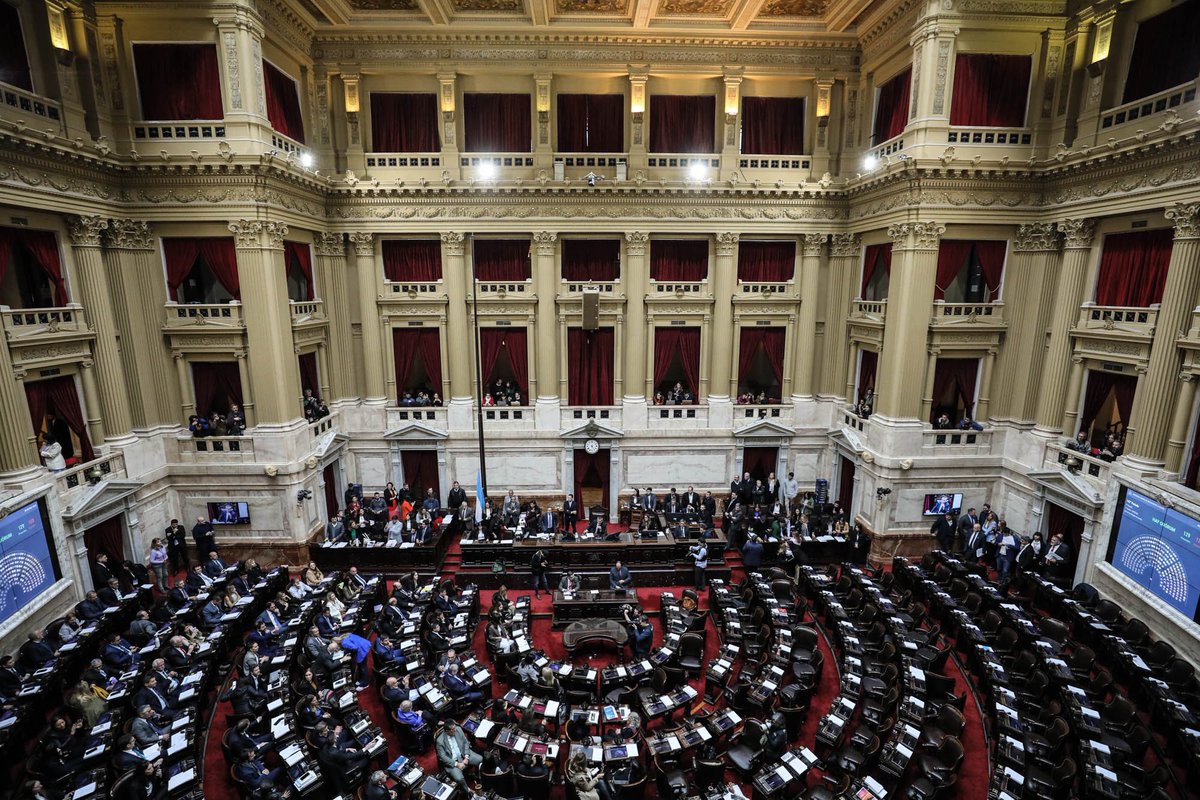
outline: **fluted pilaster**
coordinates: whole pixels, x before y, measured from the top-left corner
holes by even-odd
[[[822,233],[804,233],[801,265],[800,302],[795,340],[795,355],[792,388],[792,395],[803,400],[812,400],[814,395],[814,367],[816,351],[815,343],[821,258],[829,235]]]
[[[325,287],[323,295],[329,321],[331,358],[327,359],[332,397],[333,401],[357,397],[357,391],[354,378],[354,357],[352,343],[352,330],[346,245],[343,233],[317,232],[314,239],[318,268],[318,277]]]
[[[556,259],[558,234],[550,231],[542,231],[534,234],[535,271],[534,278],[537,294],[537,315],[535,348],[536,356],[536,389],[537,403],[559,403],[559,335],[557,302],[559,287],[559,272]]]
[[[861,237],[854,233],[835,233],[831,238],[827,288],[827,298],[825,302],[824,358],[821,367],[821,383],[824,393],[835,396],[845,396],[850,350],[848,343],[848,319],[850,311],[850,302],[854,294],[854,279],[861,256]]]
[[[446,231],[441,234],[443,253],[443,272],[448,298],[446,335],[451,402],[468,406],[472,401],[472,372],[474,344],[471,334],[472,328],[467,301],[471,294],[470,282],[472,275],[465,258],[465,235],[461,232]]]
[[[1037,429],[1049,434],[1062,433],[1065,424],[1073,429],[1078,410],[1073,407],[1078,393],[1070,396],[1072,408],[1066,409],[1068,381],[1071,367],[1072,342],[1070,332],[1077,318],[1084,291],[1084,282],[1090,258],[1095,225],[1092,219],[1068,219],[1059,222],[1057,228],[1064,238],[1064,246],[1050,319],[1050,336],[1041,377],[1037,408]]]
[[[715,268],[711,277],[714,301],[711,331],[721,332],[714,336],[711,345],[710,383],[709,402],[729,402],[733,392],[732,381],[733,342],[736,337],[733,331],[732,300],[736,286],[736,261],[739,233],[726,232],[716,234],[716,251]]]
[[[648,234],[644,232],[627,232],[626,237],[626,256],[622,276],[627,298],[625,316],[625,355],[624,376],[625,402],[642,403],[646,401],[647,357],[648,335],[645,308],[645,289],[648,279],[647,246]]]
[[[375,236],[369,232],[352,232],[349,237],[352,248],[358,291],[358,310],[361,323],[362,361],[364,369],[361,386],[364,400],[367,404],[382,405],[387,402],[384,377],[386,366],[383,362],[383,347],[378,302],[380,280],[375,258]],[[446,274],[448,291],[450,287],[448,268]]]

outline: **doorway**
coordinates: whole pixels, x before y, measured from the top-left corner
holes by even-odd
[[[1070,546],[1071,552],[1071,563],[1066,571],[1061,574],[1069,578],[1074,575],[1082,541],[1082,535],[1085,525],[1085,521],[1082,516],[1047,500],[1045,507],[1043,539],[1048,545],[1052,535],[1056,533],[1062,534],[1064,542]]]
[[[840,454],[838,490],[838,503],[846,514],[847,520],[853,520],[854,516],[852,506],[856,466],[854,459]]]
[[[102,554],[108,556],[108,566],[113,575],[127,582],[130,576],[126,575],[123,564],[126,560],[124,527],[119,514],[85,529],[84,540],[89,565],[94,565],[97,561],[98,556]],[[93,586],[98,589],[103,587]]]
[[[441,505],[442,499],[438,469],[437,450],[407,450],[401,452],[401,469],[403,474],[402,485],[407,485],[413,497],[414,505],[419,507],[428,490],[432,489],[433,495]]]
[[[748,472],[752,479],[767,482],[769,474],[776,471],[778,460],[778,447],[743,447],[743,473]]]
[[[338,470],[335,462],[331,462],[325,466],[322,472],[322,480],[324,484],[324,492],[326,508],[325,518],[327,519],[340,511],[338,487],[340,483],[337,479]]]
[[[609,511],[610,474],[611,468],[609,449],[601,449],[592,455],[581,449],[576,449],[573,456],[574,470],[574,493],[581,510],[580,519],[586,519],[593,507],[601,507]]]

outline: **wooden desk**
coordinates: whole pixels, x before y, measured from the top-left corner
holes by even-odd
[[[571,598],[566,598],[561,591],[555,590],[553,594],[553,627],[560,627],[571,621],[591,618],[624,620],[622,608],[627,605],[639,605],[635,589],[623,594],[609,590],[583,591]]]
[[[620,650],[628,643],[628,632],[623,624],[610,619],[581,619],[568,624],[563,634],[563,644],[568,654],[573,656],[577,649],[585,645],[590,645],[600,642],[610,643]]]
[[[406,548],[371,545],[359,547],[344,546],[334,547],[325,545],[322,535],[309,543],[309,558],[325,572],[347,570],[352,566],[357,566],[361,572],[401,573],[418,569],[424,571],[440,568],[453,537],[461,534],[461,524],[456,520],[435,533],[431,543]]]

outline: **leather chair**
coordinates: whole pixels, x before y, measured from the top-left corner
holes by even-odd
[[[702,672],[705,666],[704,648],[705,642],[703,635],[696,633],[687,633],[680,638],[677,661],[678,666],[691,677],[698,677]]]
[[[732,767],[745,777],[749,778],[757,768],[765,755],[764,748],[766,741],[766,726],[758,719],[747,719],[740,733],[733,739],[733,743],[725,753]]]
[[[863,705],[862,712],[863,721],[873,726],[878,726],[891,714],[895,711],[900,695],[900,690],[898,686],[892,686],[886,694],[880,698],[867,699]]]
[[[1040,628],[1043,635],[1048,638],[1060,644],[1067,642],[1069,635],[1069,629],[1066,623],[1052,617],[1044,617],[1040,623]]]
[[[1071,735],[1071,726],[1062,718],[1057,716],[1042,734],[1027,733],[1025,739],[1025,750],[1029,759],[1040,760],[1056,760]]]
[[[852,780],[851,776],[846,775],[835,777],[827,774],[824,778],[824,784],[810,788],[805,796],[810,800],[844,800],[847,796]]]
[[[518,795],[529,800],[548,800],[550,792],[550,774],[537,778],[530,778],[517,773],[515,777]]]
[[[511,765],[505,765],[506,769],[502,772],[494,774],[480,773],[480,780],[484,789],[495,793],[498,798],[512,798],[516,796],[514,774]]]
[[[725,779],[726,763],[722,760],[707,760],[697,757],[695,761],[695,770],[693,777],[695,785],[702,790],[715,785],[722,785]]]
[[[676,762],[668,762],[660,759],[657,755],[653,755],[652,760],[656,774],[656,782],[660,797],[673,798],[677,796],[677,792],[681,790],[686,793],[690,784],[686,775]]]
[[[890,641],[886,641],[877,651],[870,653],[863,660],[864,673],[868,676],[880,676],[888,666],[892,666],[896,655],[896,645]]]
[[[1177,657],[1176,649],[1168,642],[1160,639],[1151,644],[1144,653],[1143,659],[1152,670],[1164,672]]]
[[[930,752],[918,755],[917,760],[918,770],[920,774],[926,777],[935,784],[944,782],[950,774],[956,773],[963,760],[965,753],[962,743],[957,737],[947,736],[942,741],[937,748]]]
[[[957,781],[957,773],[949,773],[935,780],[927,776],[919,776],[907,788],[905,796],[909,800],[933,800],[951,795]]]
[[[891,687],[895,685],[898,679],[899,671],[897,666],[893,663],[887,665],[879,676],[869,676],[861,678],[861,689],[867,699],[878,699],[885,695]]]
[[[1087,684],[1084,688],[1089,698],[1098,703],[1103,704],[1107,702],[1110,694],[1114,689],[1114,683],[1111,674],[1106,671],[1100,671],[1091,677]]]
[[[859,777],[865,769],[869,767],[881,748],[881,741],[878,735],[868,732],[866,740],[860,744],[852,740],[844,746],[841,753],[836,757],[835,762],[840,770],[844,773]]]
[[[1026,649],[1020,651],[1012,661],[1005,665],[1005,669],[1017,683],[1022,684],[1028,681],[1033,672],[1040,666],[1040,659],[1031,651]]]
[[[1191,663],[1182,659],[1175,659],[1168,667],[1163,674],[1162,678],[1170,687],[1178,692],[1190,689],[1195,681],[1195,669]]]
[[[1101,718],[1105,730],[1112,734],[1122,737],[1127,736],[1131,731],[1134,725],[1139,723],[1136,706],[1123,695],[1117,695],[1101,710]]]
[[[960,737],[965,727],[965,717],[959,710],[950,705],[942,705],[937,714],[924,729],[922,733],[922,742],[927,745],[936,749],[947,736]]]
[[[615,785],[616,793],[616,800],[641,800],[644,796],[648,777],[644,774],[638,779],[625,784],[619,784]]]
[[[1133,649],[1138,650],[1149,645],[1150,631],[1146,624],[1136,618],[1130,618],[1117,632],[1120,637],[1125,640],[1126,644]]]
[[[1070,669],[1075,678],[1082,681],[1090,680],[1092,670],[1097,656],[1091,648],[1081,645],[1077,645],[1073,649],[1067,662]]]
[[[1077,770],[1075,761],[1069,757],[1063,759],[1059,764],[1048,770],[1037,766],[1027,767],[1025,773],[1025,789],[1028,796],[1048,800],[1058,800],[1071,794],[1071,787],[1075,779]]]

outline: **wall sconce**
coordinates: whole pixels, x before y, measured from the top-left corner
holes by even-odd
[[[731,87],[727,89],[725,101],[725,113],[727,117],[736,117],[739,110],[739,104],[736,89]]]
[[[455,104],[454,85],[451,83],[443,83],[441,87],[440,96],[440,108],[443,113],[453,113],[455,110]]]
[[[645,111],[645,87],[644,83],[634,83],[631,88],[630,112],[639,115]]]
[[[537,87],[537,91],[536,110],[540,113],[549,113],[551,105],[549,90],[549,85],[544,83],[540,83]]]

